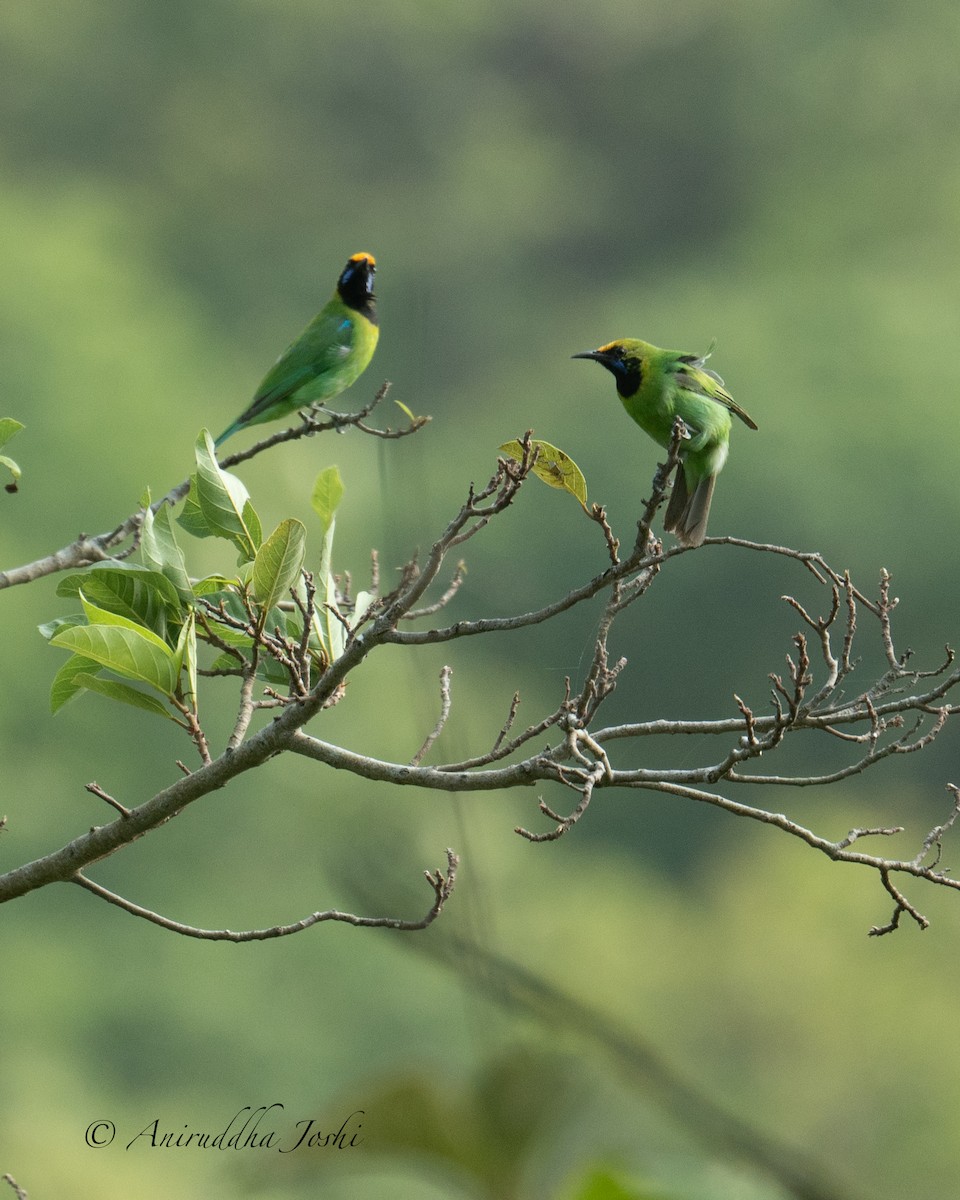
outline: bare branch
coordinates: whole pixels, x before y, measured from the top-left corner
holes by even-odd
[[[227,742],[227,751],[233,751],[240,745],[249,727],[255,708],[253,693],[256,677],[259,648],[255,645],[252,649],[251,658],[244,670],[240,690],[240,702],[237,716],[234,725]]]
[[[868,931],[870,936],[880,936],[893,931],[898,927],[900,916],[904,912],[910,915],[922,930],[929,928],[929,920],[925,917],[912,905],[892,882],[889,869],[880,868],[880,877],[883,885],[895,901],[896,907],[890,921],[885,926],[874,926]]]
[[[439,599],[432,604],[404,613],[402,619],[409,621],[433,615],[449,604],[459,591],[466,573],[466,564],[461,560],[457,565],[451,583]]]
[[[515,692],[507,720],[499,732],[491,750],[479,756],[459,762],[438,767],[440,771],[458,772],[471,770],[508,757],[529,741],[541,735],[549,729],[563,721],[570,709],[570,680],[566,679],[566,696],[559,708],[539,722],[526,728],[523,732],[509,742],[503,741],[512,726],[518,710],[520,697],[519,692]]]
[[[566,816],[562,816],[549,807],[542,799],[538,802],[539,811],[549,819],[557,823],[554,829],[546,832],[534,833],[521,826],[515,827],[514,832],[530,842],[539,843],[557,840],[578,822],[585,812],[592,797],[594,784],[592,779],[587,779],[579,790],[581,798],[573,811]]]
[[[918,866],[922,864],[934,846],[937,850],[937,854],[932,867],[936,867],[939,863],[942,849],[942,838],[949,831],[960,816],[960,788],[953,784],[948,784],[946,788],[954,794],[954,808],[949,817],[941,824],[933,828],[924,839],[921,849],[914,861]]]
[[[126,817],[130,815],[130,810],[124,806],[100,787],[94,780],[85,786],[85,790],[98,797],[103,800],[117,811],[122,817]]]
[[[418,766],[426,754],[440,735],[448,719],[451,708],[451,698],[450,685],[452,669],[446,664],[440,671],[440,686],[441,708],[437,723],[411,761],[411,765]]]
[[[415,433],[430,421],[430,417],[416,417],[406,426],[398,430],[374,428],[366,424],[366,419],[385,398],[391,387],[390,381],[384,381],[369,402],[356,412],[350,413],[337,412],[319,404],[300,413],[300,424],[279,431],[259,441],[247,450],[233,453],[220,460],[220,466],[228,468],[249,460],[277,445],[322,433],[341,432],[354,427],[364,433],[382,438],[395,439]]]
[[[209,941],[227,941],[237,943],[268,940],[301,932],[317,924],[329,921],[343,922],[358,927],[386,928],[398,931],[416,931],[426,929],[439,915],[454,889],[459,859],[453,850],[447,849],[447,870],[425,871],[424,875],[434,891],[434,902],[427,914],[417,921],[390,917],[364,917],[334,909],[317,912],[290,924],[273,926],[268,928],[240,931],[204,929],[178,922],[160,915],[110,891],[78,872],[70,880],[102,899],[133,915],[149,921],[167,930],[181,935]]]
[[[0,1179],[10,1185],[14,1192],[18,1200],[28,1200],[28,1193],[18,1185],[15,1179],[9,1173],[5,1173]]]

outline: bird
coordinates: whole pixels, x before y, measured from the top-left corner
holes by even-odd
[[[597,361],[614,375],[618,395],[628,415],[655,441],[665,448],[670,446],[676,417],[683,421],[683,442],[679,465],[664,520],[664,528],[675,535],[682,546],[695,547],[703,543],[716,479],[726,460],[733,413],[754,431],[758,425],[732,398],[719,375],[704,366],[711,353],[699,355],[659,348],[640,339],[624,338],[572,356]]]
[[[331,400],[352,384],[368,366],[378,342],[379,328],[373,284],[376,265],[373,255],[361,251],[350,257],[338,279],[333,296],[320,312],[280,356],[261,382],[249,406],[215,441],[216,448],[239,430],[282,417],[302,407],[315,405]]]

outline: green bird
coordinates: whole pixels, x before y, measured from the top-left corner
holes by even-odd
[[[663,349],[637,339],[621,339],[572,357],[591,359],[606,367],[615,377],[617,393],[629,416],[662,447],[670,446],[675,418],[681,417],[684,427],[680,461],[663,524],[685,546],[698,547],[704,540],[715,481],[727,458],[733,412],[753,431],[758,426],[735,402],[718,375],[704,366],[710,354],[698,355]]]
[[[377,344],[379,332],[373,283],[376,266],[373,255],[361,252],[351,256],[339,278],[332,298],[300,335],[284,352],[263,379],[250,405],[215,441],[217,448],[238,430],[283,417],[298,409],[329,401],[350,386],[368,366]]]

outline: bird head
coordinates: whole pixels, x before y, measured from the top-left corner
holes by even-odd
[[[632,396],[639,388],[642,382],[643,352],[645,344],[635,339],[620,339],[606,344],[592,351],[575,354],[573,358],[591,359],[601,364],[614,375],[618,393],[622,396]]]
[[[372,307],[375,297],[373,289],[373,281],[376,270],[376,263],[372,254],[361,252],[351,256],[338,279],[337,292],[344,304],[361,312]]]

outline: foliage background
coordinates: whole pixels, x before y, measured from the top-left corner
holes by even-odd
[[[11,451],[26,471],[21,493],[2,502],[2,565],[16,565],[121,519],[148,483],[157,495],[186,474],[197,428],[222,429],[243,405],[268,364],[323,301],[349,252],[375,252],[384,336],[358,395],[391,378],[394,396],[434,419],[414,440],[381,446],[355,436],[305,442],[254,462],[243,473],[267,524],[308,511],[317,470],[336,460],[348,488],[337,529],[341,564],[362,578],[373,545],[387,573],[437,532],[472,480],[489,476],[498,444],[528,428],[570,452],[626,537],[657,457],[617,407],[608,379],[568,355],[625,334],[697,350],[718,339],[715,363],[761,431],[736,430],[711,529],[820,550],[867,582],[893,570],[902,643],[931,660],[956,636],[956,360],[960,197],[960,12],[948,3],[651,0],[440,4],[287,0],[88,0],[82,6],[15,0],[0,12],[0,370],[4,413],[28,423]],[[867,941],[889,904],[874,880],[834,867],[774,834],[645,796],[601,795],[576,833],[553,847],[526,846],[510,830],[533,819],[534,796],[395,796],[281,760],[100,867],[94,877],[173,917],[208,926],[269,925],[331,905],[420,914],[430,899],[417,874],[454,844],[466,863],[447,921],[614,1015],[712,1095],[877,1197],[936,1196],[956,1174],[958,910],[952,896],[917,896],[934,928]],[[779,1196],[771,1184],[710,1149],[578,1038],[562,1039],[479,996],[469,962],[443,969],[398,936],[324,927],[289,941],[239,947],[186,942],[61,887],[26,898],[3,913],[4,1017],[0,1163],[36,1196],[326,1196],[483,1195],[483,1169],[446,1171],[429,1152],[383,1156],[388,1091],[418,1080],[491,1118],[476,1080],[524,1046],[537,1123],[482,1144],[481,1163],[519,1161],[517,1196],[567,1196],[592,1164],[616,1164],[672,1197]],[[62,610],[51,580],[3,594],[2,863],[26,862],[106,816],[82,787],[91,778],[131,805],[169,780],[180,748],[168,731],[92,697],[50,719],[46,692],[58,662],[32,628]],[[734,690],[760,707],[796,624],[777,597],[807,583],[731,551],[689,554],[620,625],[618,650],[631,659],[608,718],[728,714]],[[464,615],[520,610],[601,565],[602,547],[571,501],[532,485],[501,525],[470,548]],[[455,650],[455,715],[437,752],[453,758],[488,745],[519,685],[527,720],[552,707],[589,647],[589,613],[550,633]],[[156,1118],[169,1130],[221,1127],[239,1107],[275,1102],[326,1125],[365,1108],[364,1147],[287,1156],[85,1147],[84,1127],[108,1116],[130,1137]],[[930,752],[824,794],[769,798],[831,834],[889,820],[907,825],[912,847],[948,806],[943,785],[958,774],[951,732]],[[430,651],[365,665],[323,733],[372,754],[410,756],[435,720],[441,654]],[[694,761],[704,746],[657,748]],[[208,725],[222,736],[227,718],[208,706]]]

